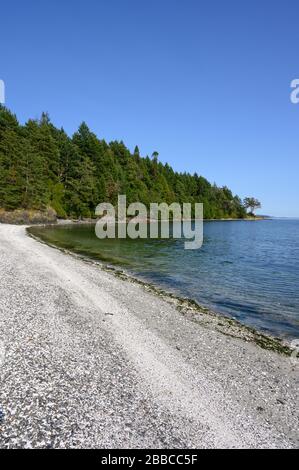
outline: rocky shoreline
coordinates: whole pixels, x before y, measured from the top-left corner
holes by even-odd
[[[152,287],[127,278],[126,274],[116,271],[112,273],[100,265],[71,256],[28,237],[24,227],[0,224],[0,308],[1,342],[4,352],[0,370],[1,385],[0,400],[0,447],[69,448],[132,448],[136,447],[183,448],[293,448],[298,446],[298,363],[288,356],[289,350],[279,352],[268,344],[256,344],[253,332],[209,312],[202,311],[188,300],[169,297],[163,292],[153,292]]]

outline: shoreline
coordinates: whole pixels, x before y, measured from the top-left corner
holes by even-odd
[[[72,251],[72,249],[53,244],[43,239],[31,232],[36,226],[26,226],[26,231],[28,235],[40,243],[43,243],[68,255],[78,257],[84,261],[100,266],[101,269],[110,272],[116,276],[130,282],[136,283],[148,290],[167,300],[171,303],[177,303],[179,309],[182,304],[188,309],[194,312],[203,313],[213,318],[217,318],[221,327],[220,331],[223,329],[224,334],[227,334],[227,327],[233,328],[238,331],[237,336],[243,337],[258,344],[264,349],[276,350],[278,352],[289,356],[293,353],[292,342],[296,337],[286,337],[282,334],[274,334],[270,332],[245,323],[232,316],[227,315],[208,306],[202,304],[194,298],[185,296],[167,289],[130,272],[125,265],[113,258],[101,257],[96,258],[81,251]],[[81,224],[90,224],[86,221],[74,223],[70,220],[69,223],[59,223],[59,227]],[[54,227],[58,224],[39,224],[43,227]],[[221,325],[221,321],[225,323]]]
[[[251,221],[255,221],[272,220],[275,218],[269,217],[263,217],[255,216],[257,217],[236,218],[232,218],[210,219],[202,219],[203,222],[223,222],[228,221],[226,222],[246,221],[244,222]],[[97,218],[93,219],[57,219],[57,222],[53,224],[49,223],[43,225],[52,225],[59,224],[57,225],[78,224],[96,224],[98,219]],[[184,218],[186,219],[173,219],[169,221],[170,223],[173,222],[194,221],[199,219],[192,218],[190,219]],[[141,222],[146,223],[157,222],[157,220],[153,219],[137,219]],[[126,221],[120,221],[116,220],[116,224],[121,223],[128,223],[133,218],[127,218]],[[166,220],[162,219],[158,222],[169,222]]]
[[[97,222],[98,218],[96,217],[88,217],[80,219],[72,219],[71,217],[61,218],[58,217],[56,212],[51,207],[44,211],[28,209],[16,209],[13,211],[7,211],[0,207],[0,223],[15,225],[35,225],[46,224],[44,225],[67,224],[71,223],[76,224],[92,224]],[[247,221],[253,221],[270,220],[274,217],[264,216],[249,216],[242,218],[229,218],[229,217],[217,219],[208,219],[204,218],[203,221]],[[157,220],[148,218],[146,219],[140,217],[139,221],[148,223],[153,222],[157,222]],[[197,220],[194,218],[183,218],[179,219],[172,219],[172,221],[192,221]],[[135,217],[126,217],[126,221],[116,221],[116,223],[127,223]]]
[[[196,315],[204,314],[216,326],[218,330],[225,335],[230,335],[244,340],[253,342],[263,349],[275,351],[286,356],[291,356],[293,352],[291,348],[291,340],[289,341],[284,338],[275,336],[253,327],[247,325],[234,318],[213,310],[201,304],[194,299],[178,295],[148,281],[143,280],[132,274],[122,266],[118,265],[113,266],[103,260],[96,260],[82,253],[77,253],[73,251],[45,241],[29,231],[31,227],[27,227],[26,231],[29,236],[38,242],[58,250],[67,255],[78,258],[84,262],[100,267],[100,269],[110,273],[117,278],[127,282],[134,283],[142,287],[144,290],[149,291],[173,305],[185,315],[196,322]]]
[[[294,448],[298,443],[298,410],[296,402],[298,366],[288,357],[258,346],[248,338],[231,335],[233,325],[227,325],[227,334],[220,330],[223,319],[192,308],[189,300],[179,306],[177,298],[167,299],[162,292],[152,292],[149,286],[123,279],[123,272],[111,274],[111,270],[74,254],[70,255],[28,236],[24,227],[0,224],[0,306],[1,340],[5,345],[5,360],[0,369],[1,382],[0,407],[5,419],[0,424],[0,448],[17,448],[26,445],[36,448],[94,447],[99,448]]]

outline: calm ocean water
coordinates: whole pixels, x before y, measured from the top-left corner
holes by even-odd
[[[229,222],[213,221],[204,223],[204,244],[200,250],[184,250],[183,240],[98,240],[95,235],[93,225],[60,226],[48,228],[36,227],[30,230],[36,235],[48,242],[59,245],[90,257],[103,260],[110,264],[118,264],[134,275],[185,297],[193,298],[200,303],[228,316],[233,317],[248,325],[272,334],[288,338],[299,337],[299,220],[267,220],[258,222],[242,221]]]

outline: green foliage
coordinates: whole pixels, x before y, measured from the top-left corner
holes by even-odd
[[[96,206],[101,202],[110,202],[116,205],[118,194],[126,194],[128,203],[140,201],[149,206],[150,202],[182,203],[204,202],[204,218],[243,218],[247,214],[241,200],[226,187],[220,188],[211,184],[203,177],[197,174],[177,173],[167,164],[163,164],[158,160],[159,152],[153,152],[152,157],[142,158],[136,145],[133,155],[122,142],[115,141],[108,144],[91,132],[86,123],[82,123],[71,139],[63,130],[54,127],[47,114],[43,114],[40,120],[30,120],[23,126],[19,124],[16,117],[4,107],[0,107],[0,207],[6,210],[25,209],[43,210],[48,207],[52,207],[60,217],[93,217]]]
[[[261,208],[261,204],[259,200],[258,200],[253,197],[247,197],[246,199],[245,197],[243,204],[245,208],[246,209],[250,209],[250,212],[253,216],[255,210]]]

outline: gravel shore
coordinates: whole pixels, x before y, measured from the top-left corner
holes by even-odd
[[[122,280],[97,266],[35,241],[26,234],[25,227],[0,225],[0,448],[238,448],[298,448],[298,365],[289,358],[272,351],[265,351],[256,344],[223,334],[203,319],[195,322],[167,302],[139,285]]]

